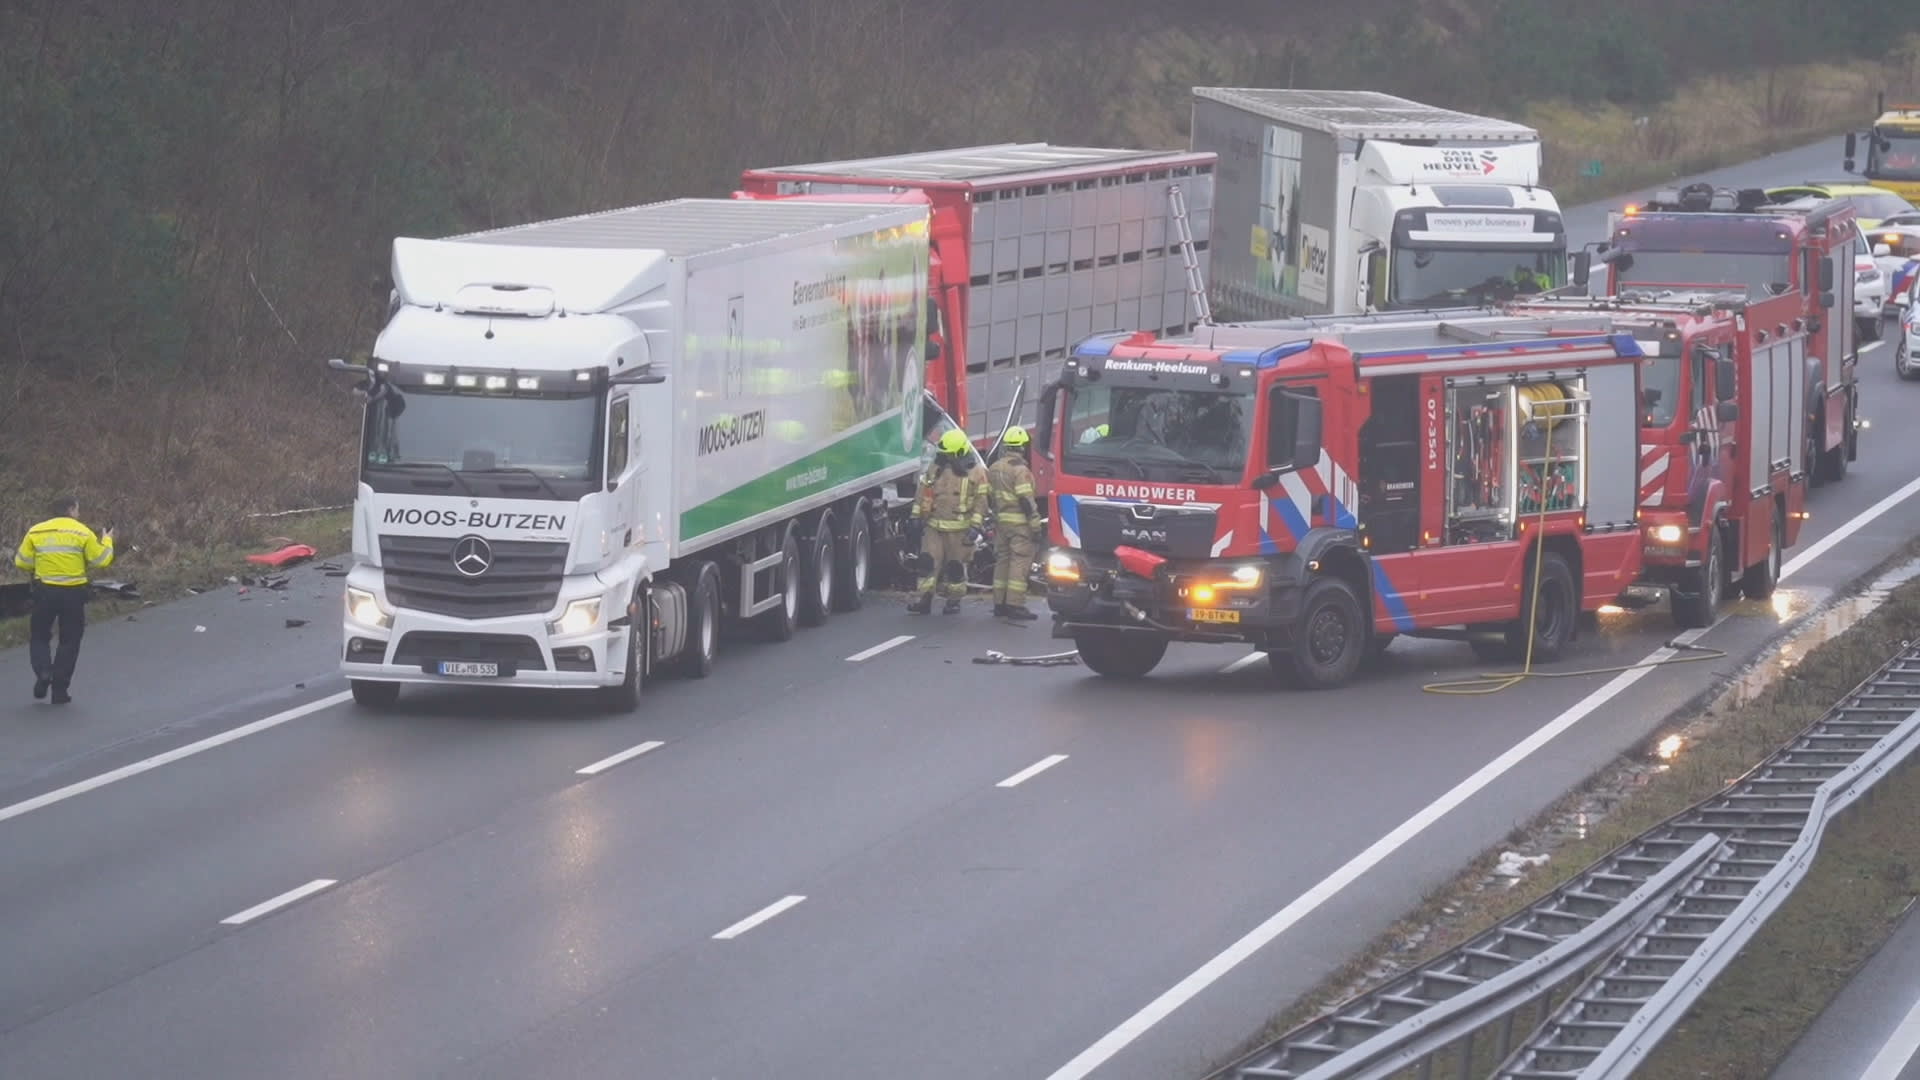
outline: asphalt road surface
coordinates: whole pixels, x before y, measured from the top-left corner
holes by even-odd
[[[611,719],[552,697],[409,690],[399,715],[355,710],[335,673],[340,581],[307,569],[284,592],[214,593],[92,629],[70,707],[30,702],[25,654],[0,655],[10,686],[0,717],[0,1077],[873,1077],[1166,1078],[1195,1075],[1468,860],[1619,753],[1821,599],[1862,575],[1920,530],[1920,429],[1900,414],[1919,391],[1897,382],[1884,347],[1865,355],[1867,433],[1849,479],[1820,491],[1775,603],[1737,606],[1699,640],[1732,660],[1528,682],[1490,699],[1431,696],[1421,685],[1484,670],[1460,644],[1401,641],[1362,683],[1333,695],[1286,692],[1244,651],[1178,645],[1148,684],[1112,685],[1079,668],[979,667],[974,656],[1059,651],[1043,629],[1005,627],[975,604],[961,617],[915,617],[884,601],[779,645],[733,647],[708,681],[657,683],[637,716]],[[1608,619],[1559,671],[1636,663],[1675,635],[1664,609]],[[1838,140],[1724,174],[1752,185],[1833,173]]]

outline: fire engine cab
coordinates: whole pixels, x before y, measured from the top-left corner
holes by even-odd
[[[1676,622],[1689,627],[1711,626],[1723,597],[1736,587],[1752,600],[1771,596],[1779,579],[1784,550],[1796,543],[1803,518],[1809,470],[1802,430],[1806,415],[1803,378],[1812,332],[1795,296],[1748,301],[1742,293],[1620,297],[1600,303],[1534,302],[1513,307],[1513,313],[1562,318],[1561,333],[1589,333],[1596,312],[1613,329],[1634,334],[1645,354],[1640,373],[1640,438],[1637,497],[1643,540],[1642,583],[1662,586],[1669,595]]]
[[[1804,199],[1784,204],[1770,204],[1764,191],[1718,189],[1701,184],[1659,193],[1645,204],[1614,215],[1608,240],[1600,249],[1597,266],[1584,256],[1575,260],[1574,277],[1593,296],[1688,294],[1733,290],[1756,302],[1779,296],[1793,297],[1805,336],[1803,401],[1806,412],[1800,434],[1811,485],[1840,481],[1857,455],[1859,422],[1854,255],[1860,236],[1852,206],[1842,199]]]
[[[1640,469],[1639,377],[1644,347],[1628,332],[1560,333],[1555,320],[1466,311],[1299,319],[1237,326],[1204,326],[1178,337],[1116,332],[1082,341],[1042,398],[1035,441],[1053,460],[1056,475],[1046,566],[1055,636],[1073,639],[1083,662],[1105,677],[1138,677],[1154,669],[1172,641],[1252,643],[1285,681],[1309,688],[1339,686],[1397,635],[1466,639],[1485,657],[1553,659],[1574,639],[1582,614],[1616,601],[1640,576],[1642,541],[1636,515]]]

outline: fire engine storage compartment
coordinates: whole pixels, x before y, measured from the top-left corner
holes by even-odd
[[[966,231],[969,273],[966,306],[969,417],[960,420],[974,439],[997,436],[1023,376],[1030,388],[1057,379],[1073,345],[1099,332],[1153,328],[1172,336],[1190,330],[1198,317],[1190,292],[1168,190],[1178,184],[1184,200],[1202,281],[1209,275],[1215,156],[1209,153],[1007,143],[873,158],[752,170],[742,180],[753,190],[778,194],[853,194],[876,191],[925,190],[937,210],[957,213]],[[1037,396],[1029,392],[1014,423],[1034,425]]]
[[[1445,501],[1445,542],[1449,545],[1511,540],[1521,533],[1521,522],[1532,519],[1545,514],[1585,510],[1598,525],[1631,523],[1633,514],[1631,493],[1623,495],[1618,485],[1592,486],[1588,480],[1597,460],[1603,468],[1634,469],[1638,442],[1607,424],[1594,425],[1587,406],[1593,380],[1626,382],[1629,389],[1616,400],[1631,400],[1631,373],[1613,369],[1552,378],[1537,376],[1520,381],[1464,377],[1443,379],[1443,413],[1451,451]]]

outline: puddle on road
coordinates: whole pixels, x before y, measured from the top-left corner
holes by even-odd
[[[1754,700],[1771,684],[1783,676],[1810,652],[1836,637],[1885,603],[1895,588],[1920,576],[1920,558],[1889,571],[1874,581],[1862,592],[1839,601],[1796,629],[1773,649],[1772,653],[1737,676],[1711,707],[1712,711],[1736,709]],[[1781,611],[1780,593],[1775,593],[1775,611]],[[1805,603],[1796,614],[1801,613],[1814,605]],[[1782,615],[1782,622],[1792,617]]]

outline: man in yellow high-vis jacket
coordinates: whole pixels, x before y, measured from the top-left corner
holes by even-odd
[[[22,540],[13,560],[16,567],[32,576],[33,607],[30,618],[29,655],[35,678],[33,697],[43,699],[51,688],[54,705],[70,703],[69,691],[85,626],[85,604],[89,590],[89,572],[111,565],[114,557],[112,529],[99,536],[75,518],[79,507],[75,499],[62,498],[53,505],[54,516],[31,527]],[[55,623],[58,628],[58,653],[51,650]]]

